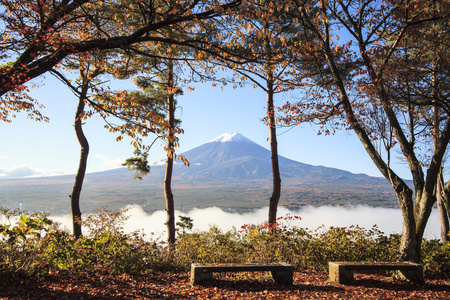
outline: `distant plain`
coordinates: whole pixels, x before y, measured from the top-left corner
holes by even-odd
[[[148,213],[165,209],[165,203],[163,193],[163,182],[161,177],[151,175],[141,180],[132,180],[132,174],[124,168],[97,173],[87,174],[81,196],[81,211],[88,212],[103,207],[117,209],[130,205],[139,205]],[[175,176],[173,187],[176,209],[180,211],[188,211],[194,208],[202,208],[215,206],[223,209],[242,213],[250,210],[267,206],[271,194],[272,182],[268,180],[236,180],[201,182],[190,182]],[[352,185],[345,181],[340,186],[336,180],[332,183],[304,182],[294,179],[283,179],[282,184],[282,193],[280,204],[290,209],[295,210],[307,205],[316,206],[335,206],[366,205],[378,207],[393,208],[398,207],[395,195],[389,185],[380,180],[377,185]],[[64,176],[18,179],[6,179],[0,180],[0,205],[12,208],[21,207],[30,211],[44,211],[54,214],[65,214],[70,212],[70,195],[75,175]]]

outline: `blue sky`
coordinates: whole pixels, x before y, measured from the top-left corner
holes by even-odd
[[[77,169],[80,150],[73,128],[74,116],[78,99],[61,83],[48,74],[37,79],[34,83],[46,83],[31,92],[34,97],[46,107],[40,111],[50,119],[49,123],[37,122],[26,119],[24,114],[20,114],[10,123],[0,123],[0,178],[61,174],[74,174]],[[197,84],[194,91],[185,93],[178,98],[178,116],[182,121],[182,127],[186,133],[180,136],[180,153],[201,145],[224,133],[231,132],[238,132],[264,147],[269,149],[268,129],[260,120],[265,114],[265,106],[266,98],[264,92],[250,86],[234,89],[229,85],[223,90],[219,87],[212,87],[211,83]],[[332,136],[317,135],[317,129],[307,123],[294,129],[278,129],[279,154],[288,158],[308,164],[338,168],[355,173],[363,173],[374,176],[381,176],[353,133],[341,131]],[[97,117],[86,120],[84,130],[90,144],[90,154],[88,164],[88,172],[101,171],[118,167],[124,160],[132,155],[134,150],[127,140],[116,142],[115,135],[103,128],[105,122]],[[165,155],[160,142],[156,142],[150,153],[149,161],[164,159]],[[407,178],[411,177],[407,168],[401,163],[395,162],[393,166],[400,176]],[[120,84],[121,88],[134,86],[127,81]],[[275,105],[281,105],[281,97]],[[116,84],[113,88],[119,88]]]

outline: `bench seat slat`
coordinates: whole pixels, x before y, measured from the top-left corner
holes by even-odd
[[[198,265],[202,267],[202,272],[238,272],[243,271],[241,272],[250,271],[285,271],[289,266],[278,264],[248,264],[232,263],[234,264],[206,264]]]
[[[406,262],[336,262],[336,264],[343,266],[345,270],[397,270],[412,271],[417,270],[418,264]]]
[[[291,265],[284,263],[240,263],[206,264],[193,263],[191,266],[191,284],[193,285],[198,284],[204,281],[212,280],[212,273],[221,272],[247,272],[270,271],[274,280],[278,283],[293,285],[293,268]]]
[[[399,271],[398,275],[402,278],[417,282],[423,282],[423,266],[420,264],[409,262],[329,262],[329,273],[330,281],[340,284],[350,284],[354,282],[353,271],[361,271],[363,270],[368,271],[387,270],[389,271],[394,270]]]

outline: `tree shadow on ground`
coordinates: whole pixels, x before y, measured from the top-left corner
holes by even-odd
[[[288,285],[278,284],[272,281],[268,280],[261,280],[243,279],[239,280],[227,279],[219,279],[212,280],[204,283],[201,286],[205,288],[219,288],[223,290],[234,291],[245,293],[272,292],[282,292],[297,291],[301,290],[315,292],[340,292],[343,290],[340,286],[324,285],[304,284],[300,283],[296,283],[292,285]]]
[[[424,284],[419,285],[396,280],[391,277],[378,274],[370,275],[356,274],[356,285],[337,285],[330,283],[326,273],[304,271],[294,273],[294,285],[284,285],[275,283],[270,274],[253,274],[216,276],[216,279],[198,286],[191,287],[188,273],[172,273],[168,272],[128,275],[114,275],[103,273],[85,273],[49,276],[41,280],[31,277],[19,276],[5,280],[0,280],[0,298],[13,299],[147,299],[230,299],[235,298],[244,299],[248,298],[257,299],[298,299],[302,298],[315,299],[327,299],[331,298],[348,299],[388,299],[393,298],[418,299],[450,299],[450,285],[444,279],[436,280],[427,279]]]
[[[362,278],[357,278],[353,283],[348,285],[350,287],[354,287],[375,288],[387,290],[398,291],[434,291],[438,292],[443,291],[450,291],[450,285],[439,283],[433,283],[433,281],[427,280],[423,283],[414,283],[406,281],[393,279],[393,278],[385,276],[367,276],[367,275]]]

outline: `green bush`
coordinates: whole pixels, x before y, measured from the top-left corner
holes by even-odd
[[[146,240],[143,234],[136,232],[129,234],[123,232],[123,223],[129,218],[125,215],[126,210],[113,211],[105,210],[101,210],[97,214],[88,216],[83,224],[88,230],[88,234],[76,240],[64,232],[59,231],[50,233],[42,250],[47,263],[56,270],[66,270],[74,272],[87,271],[99,271],[111,274],[129,273],[151,269],[153,265],[161,260],[160,250],[155,242],[151,242]]]
[[[300,269],[310,269],[327,271],[329,261],[394,261],[398,254],[394,249],[398,249],[398,238],[393,235],[387,238],[375,225],[370,231],[354,225],[348,228],[334,227],[328,229],[320,228],[312,232],[302,228],[288,225],[279,225],[276,229],[276,234],[272,233],[272,228],[267,224],[259,225],[243,225],[239,231],[233,231],[223,232],[213,226],[208,232],[185,234],[180,237],[177,242],[176,260],[186,266],[191,262],[274,262],[285,261]],[[281,218],[289,221],[297,217],[289,216]]]
[[[176,243],[176,250],[174,259],[179,267],[183,267],[185,268],[190,265],[191,262],[230,262],[234,261],[242,256],[241,250],[242,246],[237,237],[230,231],[224,233],[216,227],[211,227],[208,232],[194,233],[185,233],[179,237]]]
[[[87,227],[89,232],[87,236],[76,239],[45,217],[37,215],[27,216],[23,213],[13,227],[11,223],[17,214],[3,208],[3,213],[10,225],[0,225],[0,272],[4,275],[11,275],[21,271],[30,274],[45,274],[62,271],[74,272],[87,271],[99,271],[114,274],[150,270],[165,259],[162,255],[163,247],[159,246],[154,242],[147,241],[142,234],[136,232],[129,234],[124,234],[121,227],[126,219],[125,210],[117,212],[103,211],[96,215],[87,218],[89,223]]]
[[[319,228],[313,231],[290,225],[290,221],[294,221],[300,217],[288,215],[279,219],[280,223],[274,229],[267,224],[255,225],[244,225],[238,230],[223,231],[213,226],[207,232],[181,232],[174,248],[157,239],[149,239],[139,232],[125,234],[122,227],[127,218],[126,210],[114,211],[102,210],[98,214],[87,217],[83,223],[87,233],[84,237],[76,239],[42,214],[32,214],[0,208],[1,215],[8,224],[0,224],[0,275],[11,276],[19,272],[41,277],[54,272],[101,272],[111,274],[142,272],[188,270],[192,262],[209,263],[250,262],[276,262],[283,261],[291,264],[297,269],[309,269],[327,271],[329,261],[395,261],[400,239],[399,235],[386,236],[375,226],[368,230],[357,226],[343,227]],[[444,244],[436,240],[424,240],[422,244],[423,263],[428,274],[450,274],[450,244]]]
[[[324,271],[328,270],[328,261],[394,261],[398,253],[392,250],[398,247],[393,247],[391,238],[385,237],[381,231],[375,226],[369,230],[364,229],[358,226],[352,226],[348,228],[344,227],[332,227],[327,230],[320,228],[313,232],[308,232],[302,229],[298,229],[298,235],[299,239],[297,243],[296,256],[300,259],[294,263],[299,267],[306,269],[312,269]]]
[[[424,266],[425,271],[429,273],[433,273],[438,274],[445,277],[446,279],[450,279],[450,243],[443,244],[440,240],[424,240],[422,243],[422,262]]]
[[[53,222],[44,215],[39,213],[29,215],[23,214],[17,210],[12,211],[4,208],[0,208],[1,216],[5,218],[7,224],[0,224],[0,272],[5,275],[9,276],[17,272],[24,272],[30,274],[35,274],[40,271],[43,264],[42,256],[40,250],[43,244],[43,237],[51,230]],[[17,219],[14,225],[11,224]]]

